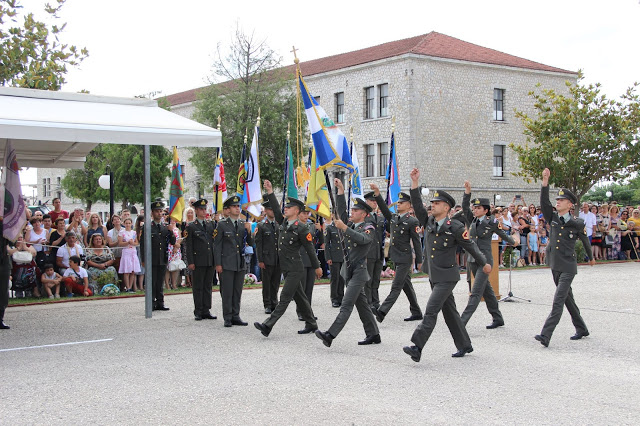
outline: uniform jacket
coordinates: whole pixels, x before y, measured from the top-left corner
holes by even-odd
[[[317,230],[312,222],[308,222],[307,224],[310,233],[312,237],[312,242],[314,249],[314,253],[317,255],[316,247],[318,247],[324,243],[324,236],[322,230]],[[307,268],[313,267],[311,260],[305,249],[301,247],[300,249],[300,253],[304,267]]]
[[[374,240],[371,245],[368,253],[367,258],[371,260],[380,260],[384,258],[383,251],[383,244],[385,237],[385,227],[386,221],[384,215],[373,212],[367,216],[365,221],[371,224],[375,227]]]
[[[274,194],[270,194],[268,200],[271,206],[273,206],[274,215],[275,217],[273,227],[267,218],[262,222],[258,223],[255,235],[256,253],[258,262],[262,262],[266,265],[270,266],[274,266],[278,264],[278,246],[279,224],[282,222],[283,218],[278,202]]]
[[[456,262],[456,251],[457,245],[462,246],[475,260],[481,267],[487,263],[485,257],[474,242],[470,239],[463,223],[454,219],[446,219],[436,233],[436,222],[434,216],[429,216],[422,203],[420,190],[417,188],[410,191],[412,205],[418,219],[425,227],[424,236],[425,244],[424,255],[426,259],[422,267],[423,272],[429,273],[430,282],[457,282],[460,278],[459,268]]]
[[[245,229],[245,221],[239,218],[238,221],[238,229],[236,230],[233,220],[230,217],[219,221],[217,228],[214,232],[214,266],[222,266],[223,270],[234,271],[243,271],[245,268],[245,263],[244,254],[245,244],[252,245],[253,243],[251,232]]]
[[[344,256],[341,245],[340,241],[337,227],[332,223],[325,228],[324,238],[325,244],[325,259],[334,262],[339,263],[344,262]]]
[[[575,244],[578,238],[581,240],[590,261],[593,259],[591,247],[586,232],[585,224],[583,219],[571,217],[567,223],[562,223],[557,213],[553,211],[552,205],[549,199],[549,186],[542,186],[540,202],[542,212],[545,219],[550,225],[549,243],[546,250],[549,267],[553,270],[577,274],[577,262],[575,250]]]
[[[347,217],[345,195],[337,195],[337,210],[342,221],[346,223],[348,227],[344,232],[345,242],[349,255],[349,259],[351,267],[355,267],[364,264],[366,268],[366,263],[371,246],[375,241],[376,228],[372,223],[365,221],[356,225],[346,221]]]
[[[216,224],[211,221],[205,220],[202,225],[196,220],[187,225],[183,234],[185,241],[185,251],[187,264],[193,264],[197,267],[212,267],[215,265],[214,260],[214,236]]]
[[[279,242],[278,249],[280,264],[282,271],[296,271],[300,270],[304,267],[301,256],[301,249],[303,247],[310,260],[310,266],[317,270],[320,266],[315,250],[313,240],[308,225],[296,220],[290,227],[287,220],[283,219],[279,232]]]
[[[419,264],[423,262],[421,250],[422,246],[420,237],[418,233],[420,225],[420,222],[415,217],[407,215],[402,217],[397,214],[392,214],[380,195],[377,195],[376,201],[382,213],[389,224],[391,239],[391,243],[389,249],[389,258],[395,263],[412,263],[413,259],[411,245],[412,241],[416,257],[416,262]]]
[[[172,245],[176,243],[176,238],[173,232],[172,233],[164,223],[156,224],[153,220],[151,223],[151,248],[152,266],[162,266],[167,264],[168,255],[167,246],[168,242]],[[144,260],[145,252],[145,240],[144,233],[147,228],[148,230],[148,225],[144,225],[141,232],[140,243],[141,254]]]

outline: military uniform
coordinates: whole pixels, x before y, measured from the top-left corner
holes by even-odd
[[[216,266],[222,266],[222,274],[219,278],[224,321],[224,326],[229,327],[233,325],[247,325],[239,316],[242,292],[246,266],[244,253],[245,245],[252,245],[252,238],[251,233],[245,229],[245,221],[239,218],[235,222],[230,216],[219,222],[214,234],[214,261]],[[240,205],[240,200],[237,195],[225,200],[224,206]]]
[[[207,319],[211,317],[210,311],[212,302],[212,294],[211,289],[215,273],[214,264],[214,237],[216,226],[212,221],[196,219],[187,226],[183,234],[185,243],[184,248],[188,265],[196,266],[192,273],[192,291],[194,303],[194,315],[196,320]],[[204,198],[191,204],[195,207],[206,208],[207,202]]]
[[[384,257],[384,251],[385,231],[386,221],[384,216],[375,212],[371,212],[366,218],[366,222],[372,224],[375,228],[374,239],[367,255],[367,267],[370,278],[365,287],[365,291],[369,304],[378,309],[380,305],[379,294],[379,287]],[[376,201],[372,191],[364,195],[365,200],[370,200]]]
[[[310,257],[304,247],[299,248],[300,253],[304,268],[304,273],[301,280],[301,284],[310,305],[312,304],[312,296],[316,278],[315,270],[316,268],[311,261]],[[307,224],[309,228],[309,231],[312,237],[312,243],[314,247],[314,252],[317,258],[317,252],[316,247],[318,247],[324,243],[324,237],[322,232],[316,229],[313,222],[309,221]],[[297,307],[298,316],[301,317],[300,307]]]
[[[479,267],[483,267],[487,262],[475,243],[471,240],[463,223],[454,219],[445,218],[440,221],[436,221],[434,216],[429,216],[423,205],[419,188],[411,189],[411,200],[417,219],[425,226],[424,237],[425,243],[424,254],[425,260],[422,267],[423,272],[428,273],[432,292],[428,300],[423,319],[414,332],[411,339],[415,347],[405,347],[405,352],[411,355],[413,360],[417,362],[420,358],[420,352],[428,340],[435,326],[438,314],[441,310],[458,351],[454,356],[459,357],[473,350],[469,336],[456,308],[455,299],[452,292],[460,278],[460,272],[456,262],[456,249],[459,244],[474,258]],[[453,197],[443,191],[436,191],[431,201],[445,201],[453,208],[455,204]]]
[[[330,270],[331,279],[330,286],[330,296],[333,307],[339,307],[342,302],[344,294],[345,283],[344,278],[340,273],[342,265],[344,261],[344,256],[338,232],[339,231],[333,223],[326,227],[324,235],[325,247],[325,259],[331,261]]]
[[[255,233],[256,253],[258,261],[264,263],[265,267],[262,271],[262,288],[263,304],[266,312],[269,313],[274,310],[278,302],[278,291],[280,286],[281,276],[281,270],[278,255],[278,246],[279,224],[284,220],[274,193],[262,197],[269,200],[262,204],[266,208],[271,208],[274,213],[275,219],[272,223],[267,217],[263,222],[257,224],[256,235]]]
[[[418,232],[420,225],[416,218],[407,214],[402,215],[392,214],[379,194],[376,201],[383,215],[390,225],[391,242],[389,250],[389,259],[395,263],[395,274],[389,295],[375,312],[378,320],[382,321],[396,301],[401,291],[403,290],[409,301],[411,316],[405,320],[421,319],[422,315],[411,280],[411,275],[413,267],[413,257],[411,243],[413,244],[417,264],[422,263],[421,242]],[[403,201],[410,201],[409,195],[400,192],[399,199]]]
[[[489,264],[494,266],[492,251],[492,239],[494,233],[512,246],[515,242],[502,228],[502,222],[491,215],[476,218],[470,208],[470,204],[491,208],[489,200],[484,198],[477,198],[470,202],[471,194],[464,193],[462,203],[464,216],[470,224],[469,228],[471,240],[475,242]],[[494,328],[504,325],[504,321],[498,306],[498,302],[489,281],[488,276],[478,265],[473,257],[469,255],[468,262],[468,276],[474,275],[474,282],[467,305],[461,316],[462,322],[466,325],[478,306],[480,300],[484,297],[486,306],[494,321],[486,328]]]
[[[168,228],[164,223],[152,221],[150,225],[144,224],[140,239],[141,254],[144,260],[145,246],[144,232],[150,227],[151,231],[152,284],[153,296],[153,310],[169,310],[164,305],[164,300],[163,289],[168,259],[168,254],[167,247],[168,243],[172,244],[176,244],[176,237]],[[161,201],[156,201],[151,204],[152,210],[160,209],[164,209],[164,205]]]
[[[593,259],[591,248],[586,232],[585,224],[583,219],[572,217],[568,212],[566,216],[560,216],[554,211],[549,198],[549,186],[542,186],[540,202],[543,215],[550,227],[549,241],[546,252],[549,266],[551,270],[556,288],[551,312],[545,322],[540,335],[536,336],[536,340],[547,346],[563,312],[563,306],[567,307],[577,334],[571,338],[576,340],[589,335],[587,327],[576,304],[572,293],[571,284],[577,272],[577,262],[575,250],[576,239],[581,239],[589,260]],[[567,198],[575,205],[578,200],[568,189],[561,189],[557,198]]]
[[[310,259],[312,265],[317,269],[320,265],[316,255],[308,225],[297,220],[289,221],[284,218],[279,230],[278,251],[280,266],[285,277],[285,282],[280,294],[280,301],[270,316],[262,323],[257,322],[253,325],[260,330],[264,336],[268,336],[273,327],[286,310],[291,300],[295,300],[305,323],[305,329],[298,333],[307,333],[317,329],[317,324],[309,302],[302,288],[301,283],[303,272],[303,265],[300,253],[300,246],[304,248]],[[287,198],[287,206],[297,205],[301,210],[305,208],[303,203],[297,199]]]

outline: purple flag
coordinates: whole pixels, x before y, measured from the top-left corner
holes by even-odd
[[[4,203],[3,234],[6,239],[15,242],[22,231],[27,222],[25,212],[26,208],[22,196],[19,174],[19,169],[15,154],[10,141],[7,140],[4,157],[5,161],[3,173],[4,187]]]

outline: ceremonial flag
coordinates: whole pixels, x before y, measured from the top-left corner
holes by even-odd
[[[242,209],[251,215],[255,218],[260,217],[260,206],[263,200],[262,198],[259,167],[258,143],[259,127],[255,125],[254,130],[254,134],[249,155],[244,162],[244,185],[240,200]]]
[[[389,161],[386,174],[387,186],[387,193],[386,202],[389,207],[390,211],[395,212],[396,210],[396,206],[401,189],[399,180],[397,163],[395,142],[394,137],[394,132],[392,132],[391,139],[391,143]]]
[[[3,211],[3,236],[8,240],[15,242],[20,235],[27,222],[26,215],[26,209],[22,195],[19,173],[19,167],[17,161],[15,152],[10,141],[7,139],[5,149],[2,181],[4,185],[0,186],[3,195],[2,199]]]
[[[326,181],[323,170],[317,165],[317,161],[315,148],[312,153],[312,157],[310,162],[311,172],[311,178],[308,187],[308,191],[306,204],[314,213],[328,219],[331,215],[330,208],[329,194],[326,185]]]
[[[236,192],[238,196],[243,196],[244,190],[246,175],[245,163],[246,159],[246,146],[247,148],[246,139],[246,135],[240,159],[237,179],[237,188]]]
[[[351,176],[351,189],[350,193],[352,198],[363,198],[363,189],[359,172],[359,163],[357,157],[357,148],[354,152],[352,149],[352,162],[354,170]],[[353,142],[350,143],[353,144]]]
[[[284,190],[283,192],[282,209],[284,209],[285,200],[287,197],[298,198],[298,194],[294,163],[292,156],[292,152],[289,144],[289,140],[287,137],[286,148],[286,153],[284,171],[284,182],[283,186]]]
[[[227,186],[225,176],[223,158],[221,148],[217,148],[216,163],[215,165],[213,181],[214,189],[214,197],[212,209],[213,213],[221,212],[223,208],[223,204],[227,197]]]
[[[317,154],[317,165],[324,170],[326,167],[335,166],[346,168],[348,172],[353,172],[353,167],[352,162],[347,141],[345,137],[332,120],[328,116],[324,110],[310,94],[302,78],[301,74],[299,74],[299,86],[315,150]]]
[[[181,166],[179,162],[177,147],[173,146],[173,160],[171,176],[170,197],[170,203],[169,212],[170,218],[174,219],[178,223],[182,223],[185,206],[184,193],[184,185],[181,172]]]

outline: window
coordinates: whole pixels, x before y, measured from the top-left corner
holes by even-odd
[[[379,117],[384,117],[388,116],[388,84],[382,84],[378,86],[379,100]]]
[[[388,167],[389,155],[389,142],[382,142],[378,144],[378,150],[379,166],[378,171],[379,176],[385,176]]]
[[[336,108],[335,112],[336,122],[339,123],[344,123],[344,92],[340,92],[335,94],[335,102]]]
[[[373,177],[375,172],[374,170],[375,164],[375,144],[365,144],[364,147],[366,163],[365,173],[365,177]]]
[[[46,197],[51,196],[51,179],[49,178],[43,178],[43,197]]]
[[[493,150],[493,177],[504,177],[504,145],[494,145]]]
[[[496,121],[504,121],[504,89],[494,89],[494,114],[493,119]]]
[[[364,89],[364,96],[365,100],[364,105],[364,119],[370,119],[374,118],[375,102],[374,87],[368,87]]]

